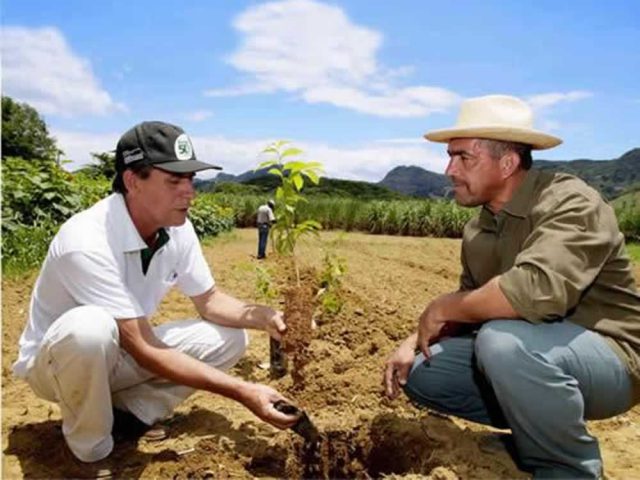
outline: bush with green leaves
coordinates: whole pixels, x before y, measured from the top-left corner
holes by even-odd
[[[108,182],[90,179],[67,172],[52,160],[44,160],[38,159],[26,160],[19,157],[8,157],[3,159],[2,192],[2,247],[3,267],[5,272],[18,272],[36,267],[40,264],[45,256],[50,242],[62,223],[70,217],[106,195],[109,190]]]
[[[199,237],[214,236],[226,231],[230,231],[234,226],[234,214],[232,209],[220,206],[216,202],[215,197],[211,194],[200,194],[195,199],[189,211],[189,217]]]
[[[45,222],[60,223],[82,208],[82,198],[73,180],[73,175],[65,171],[52,160],[27,160],[17,157],[3,158],[2,197],[2,226],[3,232],[9,232],[21,225],[30,226],[36,226]]]
[[[324,314],[335,315],[341,311],[344,305],[344,301],[341,288],[343,278],[347,270],[346,259],[327,249],[323,259],[323,267],[320,273],[320,281],[321,289],[319,293],[320,304]]]
[[[266,303],[270,303],[279,296],[279,290],[274,284],[272,279],[274,274],[265,266],[259,265],[255,267],[256,278],[255,287],[257,298]]]

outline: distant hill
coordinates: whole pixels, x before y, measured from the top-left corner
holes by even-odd
[[[318,185],[305,184],[305,192],[312,195],[320,195],[338,197],[352,197],[367,200],[375,199],[384,200],[401,198],[403,195],[378,184],[361,181],[355,181],[322,177]],[[237,176],[225,174],[222,178],[220,173],[213,181],[204,181],[196,184],[196,188],[201,191],[220,191],[230,193],[248,193],[255,194],[273,192],[279,183],[278,178],[274,175],[270,175],[265,171],[257,172],[250,171]]]
[[[640,148],[636,148],[627,152],[617,159],[609,160],[596,160],[582,159],[567,161],[558,161],[538,160],[534,161],[534,167],[543,170],[555,172],[561,171],[578,176],[597,189],[606,197],[610,199],[616,198],[625,192],[635,184],[640,182]]]
[[[319,186],[309,187],[308,193],[339,196],[350,196],[367,199],[383,199],[398,198],[402,196],[429,197],[448,197],[451,184],[445,175],[432,172],[417,166],[398,166],[389,171],[379,183],[323,178]],[[534,167],[541,170],[570,173],[580,177],[603,193],[606,198],[613,199],[630,191],[640,189],[640,147],[627,152],[617,159],[607,160],[598,160],[582,159],[567,161],[534,160]],[[237,176],[221,173],[215,179],[197,183],[197,188],[202,191],[222,190],[237,193],[244,192],[251,193],[272,191],[278,182],[274,176],[267,174],[267,169],[256,171],[249,171]]]
[[[602,192],[605,197],[612,199],[617,197],[634,188],[640,189],[640,147],[627,152],[617,159],[609,160],[595,160],[583,159],[564,161],[534,160],[534,168],[554,172],[565,172],[578,176]],[[444,197],[448,195],[450,184],[447,178],[443,175],[434,173],[417,166],[403,166],[392,169],[380,183],[395,191],[408,195],[423,197]]]
[[[432,172],[416,166],[400,166],[390,170],[379,184],[402,194],[420,197],[446,197],[450,189],[450,182],[445,175]]]

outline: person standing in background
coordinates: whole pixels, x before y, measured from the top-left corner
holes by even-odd
[[[264,259],[266,256],[266,250],[269,232],[271,226],[275,221],[275,216],[273,211],[275,207],[275,202],[270,199],[267,203],[259,206],[257,213],[258,243],[258,250],[257,259]]]

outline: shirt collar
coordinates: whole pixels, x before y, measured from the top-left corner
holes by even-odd
[[[517,189],[512,197],[498,214],[495,214],[484,204],[479,215],[478,225],[483,231],[496,232],[500,230],[505,219],[504,215],[507,214],[513,217],[526,218],[532,208],[534,197],[534,192],[536,181],[539,175],[539,171],[535,170],[529,170],[525,176],[521,184]]]
[[[521,184],[516,190],[510,201],[503,207],[503,211],[512,216],[523,218],[526,218],[530,212],[534,201],[534,189],[540,172],[536,170],[529,170]]]
[[[140,235],[131,218],[123,195],[119,193],[113,193],[111,197],[110,221],[111,231],[119,243],[123,252],[133,252],[142,250],[148,247]]]

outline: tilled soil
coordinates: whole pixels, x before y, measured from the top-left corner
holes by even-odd
[[[170,437],[160,442],[129,442],[117,444],[112,455],[97,466],[111,469],[118,478],[224,479],[229,478],[379,478],[410,479],[529,478],[528,474],[519,470],[506,452],[488,454],[479,449],[479,443],[492,429],[413,407],[403,398],[390,402],[383,397],[381,384],[382,364],[397,344],[415,328],[416,319],[426,304],[437,295],[457,288],[460,241],[452,240],[327,233],[320,235],[326,245],[331,241],[335,253],[346,259],[347,272],[342,293],[345,304],[339,315],[316,314],[317,325],[307,352],[303,388],[295,388],[290,374],[274,381],[263,364],[269,359],[269,341],[265,333],[252,332],[250,350],[231,373],[252,381],[267,383],[283,392],[305,410],[322,434],[319,442],[312,451],[300,437],[289,431],[279,431],[263,423],[238,403],[200,391],[183,403],[169,421]],[[64,447],[57,406],[37,398],[25,383],[12,377],[10,368],[17,355],[17,344],[27,313],[30,293],[36,272],[18,279],[3,279],[2,407],[3,478],[61,478],[78,476],[77,467]],[[221,289],[247,301],[256,301],[255,268],[259,261],[252,256],[257,240],[256,230],[238,230],[208,243],[203,249]],[[607,421],[589,422],[590,430],[599,437],[607,479],[638,478],[637,461],[640,456],[640,407]],[[196,316],[190,301],[174,291],[167,297],[153,323]],[[301,246],[300,257],[306,265],[318,267],[324,254],[321,242],[314,240]],[[275,272],[280,268],[275,257],[260,262]],[[640,266],[635,266],[636,279],[640,279]],[[284,299],[273,304],[284,309]]]

